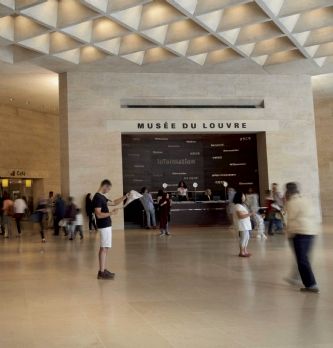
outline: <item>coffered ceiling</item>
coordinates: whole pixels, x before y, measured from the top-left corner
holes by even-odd
[[[291,71],[315,75],[327,72],[333,72],[333,0],[258,0],[254,1],[236,0],[0,0],[0,71],[5,71],[8,64],[20,66],[27,63],[58,72],[68,71],[85,67],[111,70],[132,65],[136,67],[134,71],[153,71],[157,69],[168,71],[176,71],[180,68],[185,70],[223,72],[230,70],[250,73],[255,72],[289,73]]]

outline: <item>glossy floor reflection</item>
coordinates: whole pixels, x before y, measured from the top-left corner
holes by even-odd
[[[21,239],[0,240],[0,347],[64,347],[161,348],[167,347],[188,348],[271,348],[328,348],[333,346],[333,279],[333,236],[328,233],[330,227],[326,226],[326,233],[318,240],[314,257],[314,268],[321,290],[319,295],[301,293],[281,280],[290,272],[293,257],[283,236],[275,236],[266,242],[252,239],[250,245],[253,256],[249,259],[237,258],[237,242],[231,230],[214,228],[173,229],[171,238],[161,238],[154,232],[143,230],[118,231],[114,233],[114,245],[108,264],[117,274],[115,281],[96,280],[98,239],[96,235],[85,232],[85,240],[70,242],[62,237],[49,237],[45,246],[40,243],[37,231],[25,231]]]

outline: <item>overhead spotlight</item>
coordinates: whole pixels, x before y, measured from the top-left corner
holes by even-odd
[[[13,96],[12,98],[11,96],[9,99],[10,102],[13,102],[14,100]]]

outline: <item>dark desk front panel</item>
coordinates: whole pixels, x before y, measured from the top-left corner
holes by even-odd
[[[227,214],[227,204],[222,201],[220,202],[173,202],[171,209],[171,225],[200,225],[204,226],[223,225],[229,225],[230,223]]]
[[[224,201],[212,202],[198,202],[189,201],[185,202],[173,202],[171,209],[171,225],[196,225],[201,226],[226,225],[230,224],[227,214],[227,205]],[[145,227],[145,213],[140,200],[136,200],[124,209],[125,217],[125,224]],[[158,212],[156,209],[157,221],[158,223]]]

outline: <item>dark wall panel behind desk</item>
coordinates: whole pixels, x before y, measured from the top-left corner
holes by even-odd
[[[197,135],[193,134],[185,135],[146,135],[122,135],[123,159],[124,189],[125,193],[132,189],[139,190],[142,186],[146,186],[152,191],[156,191],[161,188],[163,182],[167,182],[169,191],[176,190],[179,181],[183,179],[187,183],[189,190],[193,190],[192,186],[193,182],[198,182],[198,191],[209,187],[216,193],[223,193],[222,181],[227,181],[231,187],[242,188],[245,192],[250,186],[258,190],[258,169],[256,135],[252,134],[240,135],[233,134],[223,135]]]

